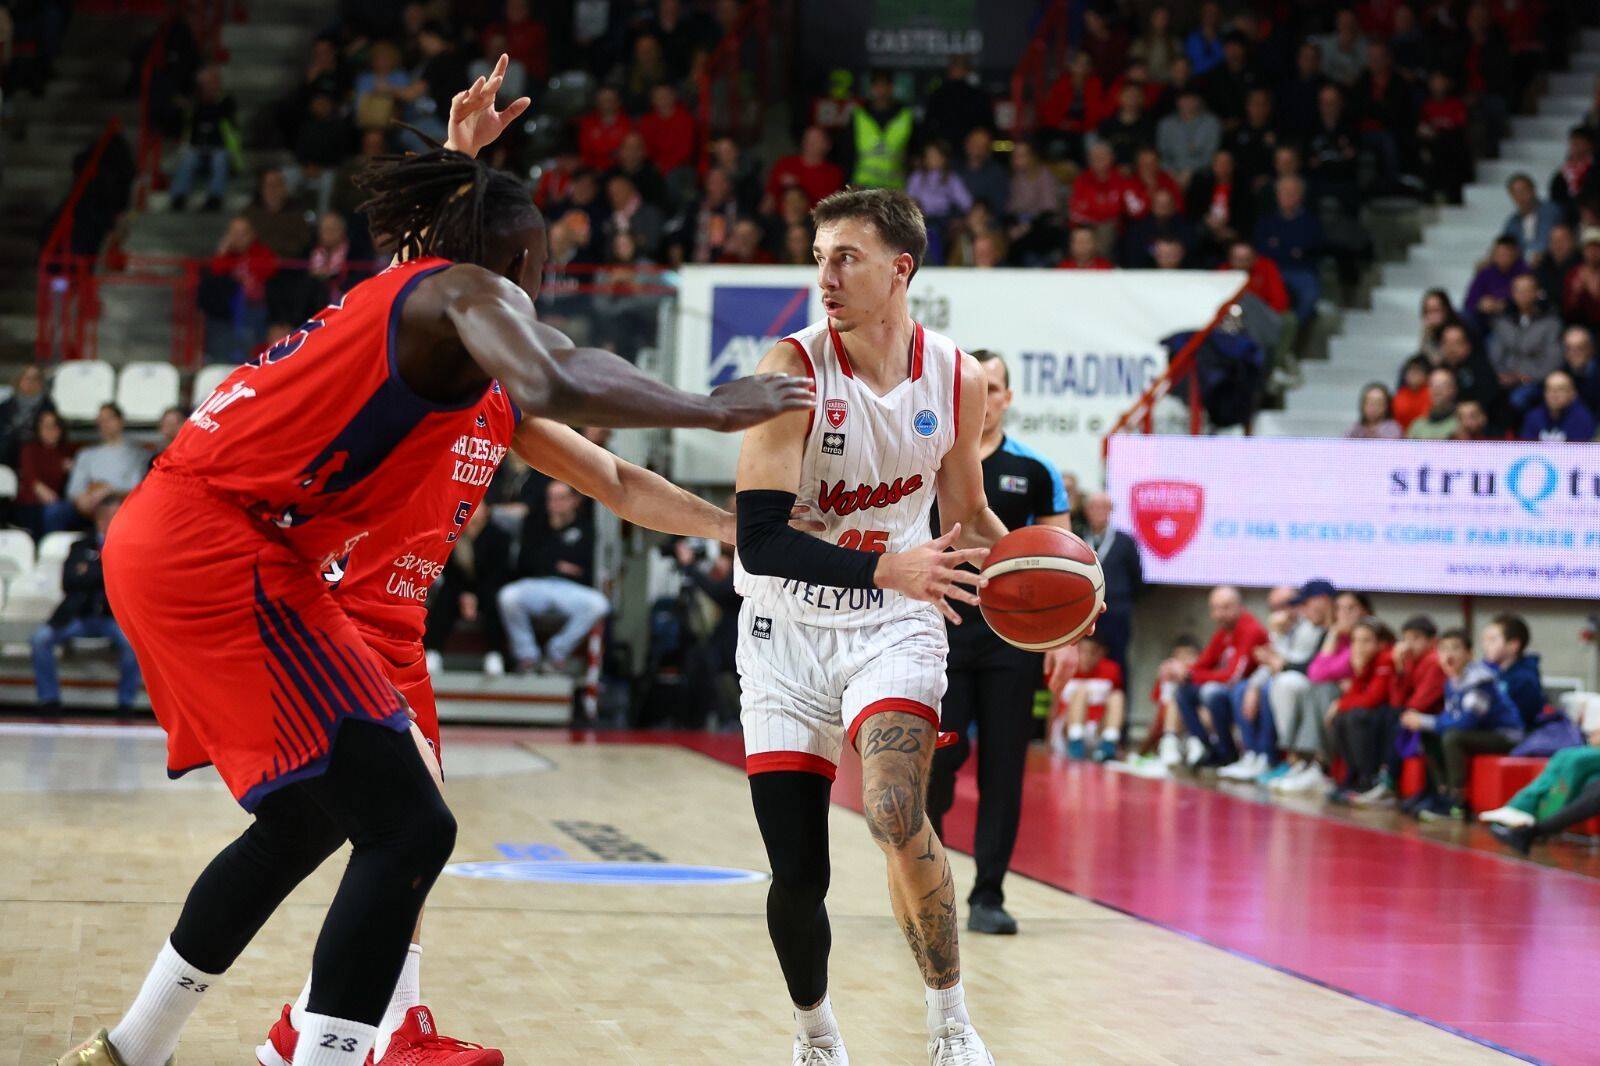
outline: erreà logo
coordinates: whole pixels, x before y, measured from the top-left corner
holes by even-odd
[[[758,616],[753,619],[752,626],[752,634],[755,638],[762,639],[771,639],[772,627],[772,619]]]
[[[891,483],[880,483],[875,487],[862,483],[852,489],[847,489],[844,480],[837,481],[831,486],[825,481],[821,483],[818,498],[818,507],[824,513],[833,513],[843,516],[859,510],[877,509],[894,505],[923,487],[923,479],[919,473],[907,478],[897,478]]]

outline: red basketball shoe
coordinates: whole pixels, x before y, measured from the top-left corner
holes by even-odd
[[[500,1051],[439,1035],[429,1008],[419,1005],[408,1010],[405,1019],[391,1037],[385,1054],[374,1066],[504,1066],[504,1056]]]
[[[260,1066],[291,1066],[298,1040],[298,1034],[291,1024],[291,1006],[285,1003],[280,1017],[270,1029],[266,1041],[256,1049],[256,1060]]]

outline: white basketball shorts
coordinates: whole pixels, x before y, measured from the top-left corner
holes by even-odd
[[[768,616],[756,602],[747,599],[741,608],[737,663],[741,686],[741,719],[745,742],[747,774],[785,770],[816,772],[832,779],[847,739],[853,744],[866,719],[883,712],[911,713],[927,720],[937,734],[940,704],[946,689],[947,636],[943,619],[931,610],[867,628],[829,628]]]

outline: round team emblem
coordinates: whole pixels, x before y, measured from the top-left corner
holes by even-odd
[[[920,435],[924,437],[930,437],[937,431],[939,423],[938,417],[932,410],[924,409],[916,414],[913,420],[913,428]]]

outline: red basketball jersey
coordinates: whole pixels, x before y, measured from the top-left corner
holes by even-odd
[[[476,407],[475,417],[463,425],[445,453],[421,479],[409,501],[345,556],[331,561],[322,573],[348,616],[363,633],[379,637],[380,650],[398,662],[419,654],[425,628],[427,591],[439,575],[508,450],[521,414],[496,382]]]
[[[358,285],[251,363],[234,372],[195,410],[173,444],[159,458],[154,469],[198,479],[275,528],[296,553],[323,565],[350,552],[370,530],[386,523],[397,509],[404,508],[461,433],[463,418],[483,397],[452,405],[437,404],[415,394],[398,375],[394,343],[404,301],[419,281],[453,264],[437,257],[401,263]]]

